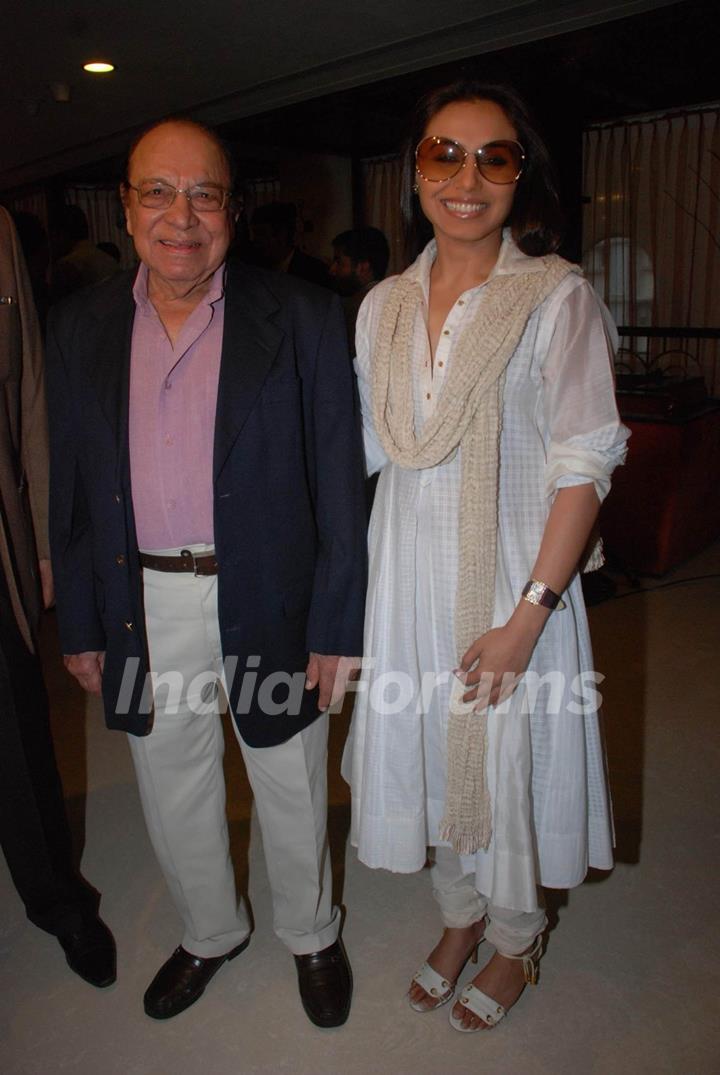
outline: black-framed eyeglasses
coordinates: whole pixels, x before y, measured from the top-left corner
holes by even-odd
[[[522,174],[525,158],[524,148],[516,140],[501,140],[488,142],[472,153],[456,140],[433,135],[425,138],[418,144],[415,152],[416,170],[421,179],[430,182],[440,182],[452,178],[460,172],[470,155],[474,158],[475,164],[481,176],[491,183],[503,185],[515,182]]]
[[[178,194],[184,194],[195,212],[218,212],[225,209],[232,192],[225,189],[220,184],[204,183],[187,189],[177,188],[161,180],[143,180],[137,185],[127,183],[128,188],[134,190],[137,194],[140,205],[152,209],[167,209],[173,204]]]

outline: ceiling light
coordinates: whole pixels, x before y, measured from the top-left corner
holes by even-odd
[[[86,72],[100,74],[112,72],[114,69],[114,65],[105,61],[92,61],[84,64],[83,68]]]

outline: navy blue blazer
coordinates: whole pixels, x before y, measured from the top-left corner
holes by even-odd
[[[340,303],[331,293],[286,276],[228,262],[224,327],[214,439],[214,528],[218,573],[218,611],[224,658],[238,658],[230,692],[231,708],[243,739],[253,747],[280,744],[317,718],[317,691],[303,692],[300,712],[266,715],[258,701],[259,688],[267,676],[303,673],[309,653],[361,655],[366,581],[366,531],[360,422]],[[53,311],[48,325],[47,372],[51,444],[50,528],[59,628],[64,654],[106,650],[103,695],[107,724],[141,736],[151,729],[151,709],[146,684],[148,662],[140,569],[132,502],[128,438],[128,409],[131,335],[135,308],[132,292],[133,274],[126,274],[72,296]],[[246,681],[239,713],[237,707],[249,657],[253,680]],[[283,688],[273,691],[273,701],[282,704]]]

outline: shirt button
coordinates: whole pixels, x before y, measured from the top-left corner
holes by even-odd
[[[167,503],[167,505],[170,510],[174,510],[176,507],[176,500],[174,499],[169,499]]]
[[[166,379],[164,383],[164,386],[165,390],[170,390],[172,386],[172,382],[168,379]]]
[[[122,554],[118,554],[116,557],[116,564],[119,566],[123,566],[125,563],[125,556]]]
[[[134,625],[132,621],[124,621],[124,626],[129,632],[133,632],[134,630]]]
[[[439,361],[438,364],[438,366],[442,368],[444,364],[443,361]]]
[[[115,502],[119,504],[121,503],[121,498],[120,496],[117,492],[114,496]]]
[[[431,399],[431,394],[429,393],[426,394],[426,399],[429,400]]]
[[[443,335],[446,336],[450,335],[450,330],[447,330],[447,329],[443,331]]]
[[[459,299],[457,303],[457,305],[461,306],[464,305],[465,301],[464,299]]]
[[[174,443],[174,439],[171,434],[167,434],[164,439],[164,442],[166,446],[172,446]]]

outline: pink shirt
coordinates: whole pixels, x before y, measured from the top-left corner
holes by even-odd
[[[224,318],[224,264],[214,274],[207,294],[184,323],[174,348],[147,293],[147,267],[141,264],[133,290],[136,308],[132,337],[129,406],[129,438],[132,495],[139,548],[146,550],[172,549],[198,543],[213,545],[213,444]]]

